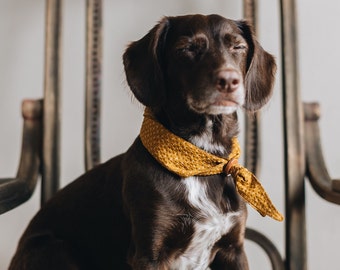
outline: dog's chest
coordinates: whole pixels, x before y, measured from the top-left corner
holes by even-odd
[[[206,184],[200,181],[195,177],[190,177],[183,180],[186,187],[188,202],[192,208],[197,209],[199,218],[194,221],[194,233],[191,241],[184,253],[174,261],[170,268],[173,270],[179,270],[183,269],[190,270],[202,270],[208,269],[209,265],[215,254],[213,254],[213,248],[216,242],[224,235],[228,233],[234,224],[235,217],[240,214],[236,212],[226,214],[222,212],[220,208],[208,197]]]

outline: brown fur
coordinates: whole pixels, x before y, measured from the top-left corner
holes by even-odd
[[[201,220],[200,210],[188,203],[187,192],[182,179],[160,166],[147,151],[138,137],[127,152],[114,158],[86,173],[56,194],[34,217],[20,240],[16,253],[11,263],[10,270],[41,269],[169,269],[170,265],[186,251],[195,234],[195,222]],[[226,98],[235,95],[225,74],[231,70],[238,76],[233,83],[245,85],[245,99],[244,108],[251,111],[257,110],[265,104],[270,97],[274,80],[275,64],[273,57],[262,49],[254,37],[250,26],[245,21],[232,21],[217,15],[190,15],[164,18],[142,39],[129,45],[123,57],[128,83],[136,98],[143,104],[150,107],[159,121],[172,132],[187,140],[204,135],[207,131],[207,122],[212,123],[211,143],[223,146],[224,151],[211,151],[221,156],[227,156],[230,150],[230,139],[238,134],[237,113],[211,115],[204,112],[208,99],[218,91],[221,97]],[[221,175],[214,175],[197,179],[206,185],[208,199],[224,213],[236,212],[240,213],[232,229],[214,244],[211,255],[211,269],[248,269],[243,247],[246,213],[245,204],[236,191],[233,180]],[[238,42],[246,42],[246,47],[238,47]]]

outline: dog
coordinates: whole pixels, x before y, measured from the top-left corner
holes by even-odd
[[[87,172],[57,193],[50,201],[46,203],[32,220],[21,238],[9,270],[38,269],[163,269],[191,270],[212,269],[245,270],[249,268],[244,250],[244,237],[247,212],[245,202],[238,194],[233,181],[223,174],[200,176],[180,177],[160,165],[146,149],[138,136],[132,145],[125,153],[121,154]],[[274,57],[263,49],[253,35],[252,27],[245,21],[235,21],[216,15],[195,15],[165,17],[142,38],[130,44],[122,56],[128,84],[137,100],[150,110],[154,118],[168,130],[179,137],[208,152],[221,157],[227,157],[231,150],[231,141],[238,133],[237,109],[242,108],[248,112],[258,111],[269,100],[272,93],[276,66]]]

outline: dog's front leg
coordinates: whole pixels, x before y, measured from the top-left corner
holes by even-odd
[[[241,219],[237,225],[228,234],[221,238],[218,244],[219,249],[210,267],[213,270],[249,270],[248,261],[244,249],[244,245],[245,219]]]
[[[144,250],[136,249],[136,244],[132,242],[130,248],[128,258],[128,262],[131,267],[131,269],[136,270],[167,270],[168,268],[165,263],[162,263],[159,258],[156,258],[153,253],[151,247],[151,249],[144,247]]]
[[[149,259],[145,258],[140,258],[135,260],[134,260],[131,265],[132,269],[135,270],[165,270],[169,269],[163,264],[158,263],[160,262],[151,262]]]
[[[167,255],[164,249],[164,243],[166,236],[166,229],[163,222],[157,224],[155,220],[156,214],[151,206],[146,207],[146,205],[143,210],[136,207],[137,211],[131,211],[131,224],[132,232],[130,246],[128,254],[128,262],[133,270],[164,270],[168,269],[167,264]],[[164,220],[161,217],[160,220]]]
[[[248,262],[247,259],[243,246],[241,247],[233,247],[226,250],[221,250],[217,253],[215,258],[210,267],[213,270],[249,270]]]

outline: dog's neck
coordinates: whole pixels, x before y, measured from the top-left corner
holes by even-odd
[[[189,110],[185,111],[181,110],[166,110],[163,109],[159,110],[155,110],[154,115],[159,122],[169,130],[178,136],[192,143],[198,147],[210,153],[223,157],[229,155],[231,148],[231,139],[238,135],[238,126],[237,115],[236,113],[229,115],[210,115],[198,114]]]

